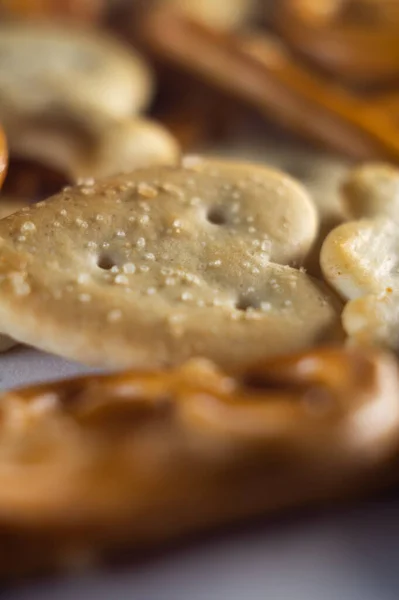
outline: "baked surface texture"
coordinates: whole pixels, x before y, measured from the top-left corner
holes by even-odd
[[[258,165],[190,157],[179,167],[155,167],[67,189],[53,198],[22,210],[0,222],[0,326],[4,332],[23,342],[85,363],[109,367],[151,367],[179,363],[193,356],[204,356],[229,369],[264,357],[310,348],[318,342],[340,338],[340,303],[326,287],[299,268],[312,245],[317,231],[317,213],[304,188],[283,173]]]

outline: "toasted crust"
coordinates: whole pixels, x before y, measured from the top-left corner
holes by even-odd
[[[331,285],[348,303],[343,312],[343,327],[353,342],[380,345],[399,351],[399,284],[397,267],[399,259],[399,171],[390,165],[370,164],[355,169],[349,176],[343,187],[343,192],[348,212],[356,217],[369,217],[346,223],[333,230],[324,242],[321,253],[321,266],[325,277]]]
[[[346,300],[351,300],[369,293],[378,293],[393,284],[394,273],[391,273],[393,257],[398,249],[399,235],[399,227],[393,222],[385,218],[373,219],[366,219],[359,221],[352,221],[341,225],[332,231],[327,237],[323,245],[320,258],[323,272],[327,280],[340,294]]]

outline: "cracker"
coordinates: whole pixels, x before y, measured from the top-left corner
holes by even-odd
[[[0,220],[24,208],[26,208],[29,203],[28,199],[7,197],[8,196],[4,197],[4,195],[0,195]]]
[[[23,200],[24,199],[10,198],[0,196],[0,219],[1,219],[27,206],[27,201]],[[6,352],[17,344],[17,342],[11,338],[5,335],[0,334],[0,352]]]
[[[231,157],[238,155],[245,155],[248,159],[261,160],[271,166],[285,172],[301,182],[306,188],[312,198],[316,207],[320,224],[318,234],[311,252],[307,258],[305,265],[307,270],[316,277],[321,277],[320,260],[320,252],[322,244],[329,232],[339,224],[347,220],[348,216],[347,207],[343,206],[340,190],[341,186],[346,179],[350,169],[350,163],[346,160],[333,154],[316,151],[301,144],[276,138],[269,140],[254,140],[252,135],[243,137],[243,132],[239,131],[238,139],[230,142],[228,148],[221,146],[220,155]]]
[[[371,218],[385,216],[397,221],[399,221],[399,170],[390,164],[382,163],[366,163],[354,169],[347,176],[343,183],[342,190],[343,202],[347,213],[352,219]]]
[[[39,203],[0,222],[0,324],[5,332],[26,343],[86,363],[109,367],[148,366],[179,363],[194,355],[203,355],[228,368],[268,356],[306,348],[324,339],[340,339],[340,303],[323,285],[298,268],[312,245],[317,229],[316,211],[305,190],[296,182],[282,173],[259,165],[188,157],[180,167],[156,167],[71,188],[47,201]]]
[[[399,181],[399,171],[390,165],[370,164],[356,169],[350,174],[343,187],[345,202],[348,212],[359,219],[344,224],[333,230],[326,239],[323,245],[321,255],[321,264],[324,275],[333,288],[348,302],[343,313],[343,327],[353,341],[363,344],[376,344],[399,350],[399,282],[397,265],[399,260],[399,207],[398,203]]]
[[[63,114],[79,113],[83,109],[117,118],[127,117],[145,108],[151,98],[153,86],[152,75],[148,66],[135,51],[97,31],[57,23],[42,23],[2,22],[0,26],[0,119],[6,127],[9,115],[31,116],[52,113],[62,120]]]
[[[350,168],[350,162],[346,159],[334,154],[313,149],[290,139],[286,140],[276,136],[266,139],[254,137],[255,132],[251,130],[248,132],[239,128],[234,138],[229,142],[228,146],[222,144],[218,153],[225,158],[233,158],[244,155],[250,160],[263,162],[286,173],[301,182],[309,192],[315,204],[322,227],[326,227],[332,223],[337,224],[347,219],[347,212],[343,209],[340,191],[341,185],[346,181]],[[210,152],[215,152],[213,144]],[[257,121],[252,127],[258,126]]]
[[[18,343],[14,340],[6,335],[0,334],[0,353],[3,353],[8,351],[12,348],[16,346]]]
[[[20,157],[33,159],[59,171],[72,182],[84,177],[99,177],[153,164],[173,164],[178,160],[179,150],[176,141],[162,126],[150,121],[130,118],[136,113],[146,108],[152,95],[152,74],[146,63],[130,48],[95,31],[57,24],[21,23],[8,23],[0,26],[0,119],[4,126],[12,153]]]
[[[198,359],[174,371],[134,373],[73,379],[10,392],[0,398],[0,526],[5,543],[0,546],[0,573],[2,577],[92,566],[121,550],[132,549],[139,552],[183,535],[291,507],[361,492],[385,478],[388,465],[396,450],[399,417],[397,365],[391,356],[372,352],[337,349],[322,349],[297,356],[288,356],[255,366],[232,379],[212,364]]]
[[[101,114],[96,115],[84,111],[78,116],[66,118],[62,121],[54,120],[45,115],[38,119],[30,120],[16,119],[10,127],[9,143],[11,152],[16,156],[33,160],[63,174],[72,183],[84,178],[98,178],[130,171],[137,168],[161,164],[168,165],[177,163],[180,157],[180,148],[174,137],[160,124],[148,119],[140,118],[113,119]]]

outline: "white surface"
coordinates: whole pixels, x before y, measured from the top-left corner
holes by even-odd
[[[79,374],[90,372],[91,369],[71,362],[68,362],[57,357],[40,352],[20,345],[3,354],[0,353],[0,389],[6,389],[27,384],[56,379],[63,377],[70,377]]]
[[[399,504],[392,500],[385,500],[333,517],[320,516],[255,528],[245,533],[226,536],[174,551],[165,557],[150,560],[145,564],[118,572],[110,572],[42,584],[4,592],[6,600],[276,600],[397,600],[399,595]]]

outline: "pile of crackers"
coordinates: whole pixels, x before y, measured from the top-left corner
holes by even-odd
[[[364,95],[335,88],[336,104],[330,105],[333,69],[359,83],[389,79],[399,64],[385,61],[382,49],[369,71],[355,60],[344,65],[325,51],[325,76],[311,77],[281,43],[287,38],[311,59],[322,26],[333,35],[340,22],[355,54],[358,49],[344,24],[356,19],[356,12],[340,13],[345,3],[321,2],[326,11],[313,10],[304,2],[283,2],[276,16],[254,1],[129,3],[83,2],[11,2],[0,1],[0,184],[0,328],[3,351],[22,343],[109,372],[6,392],[0,399],[0,528],[7,542],[0,546],[0,576],[8,578],[97,565],[125,550],[142,551],[205,529],[302,505],[354,496],[394,482],[399,445],[399,172],[394,163],[397,142],[375,106],[362,113]],[[302,137],[323,143],[309,147],[279,131],[271,133],[248,109],[293,124]],[[346,3],[380,16],[385,39],[399,22],[392,7],[359,0]],[[303,38],[293,24],[305,17],[315,36]],[[271,39],[270,19],[279,24]],[[354,157],[374,160],[353,165]]]

